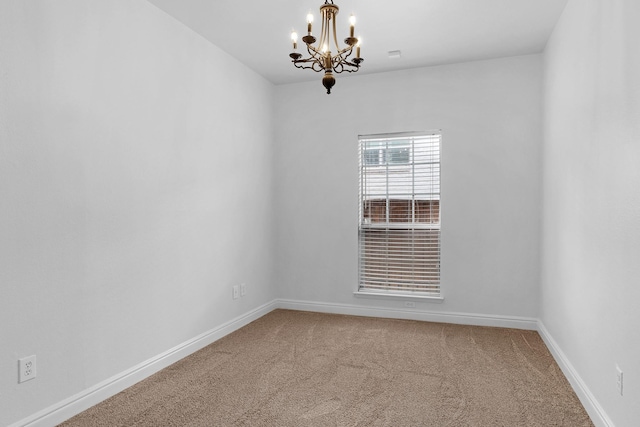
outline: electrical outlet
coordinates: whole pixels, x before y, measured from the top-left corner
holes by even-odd
[[[31,356],[19,359],[19,375],[18,382],[21,383],[32,379],[36,377],[36,355]]]
[[[236,285],[232,287],[232,295],[233,299],[237,299],[239,296],[239,287]]]
[[[404,303],[404,306],[408,308],[415,308],[415,302],[408,301]]]
[[[243,282],[240,286],[240,295],[241,297],[246,295],[246,284],[244,283]]]
[[[623,373],[619,366],[616,365],[616,388],[620,395],[623,395]]]

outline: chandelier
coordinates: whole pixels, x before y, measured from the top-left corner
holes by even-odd
[[[313,16],[310,12],[307,16],[307,35],[301,38],[306,45],[309,56],[302,59],[303,55],[297,52],[298,34],[292,30],[291,37],[293,44],[293,51],[290,56],[295,67],[303,69],[311,69],[317,72],[324,71],[323,84],[329,95],[335,83],[333,73],[352,72],[357,72],[363,60],[360,56],[360,42],[358,38],[354,37],[355,17],[351,14],[349,36],[344,41],[347,47],[339,48],[336,32],[336,16],[339,10],[338,6],[334,4],[332,0],[325,0],[325,4],[320,7],[322,26],[318,44],[314,46],[316,39],[312,34]],[[336,53],[332,55],[331,46],[335,45]],[[354,57],[350,59],[354,48],[356,48]]]

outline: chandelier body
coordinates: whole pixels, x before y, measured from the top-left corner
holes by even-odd
[[[327,90],[327,94],[331,94],[331,89],[335,83],[334,73],[357,72],[363,60],[360,56],[360,48],[359,39],[354,36],[355,19],[352,14],[350,21],[350,36],[344,39],[345,47],[341,49],[338,43],[336,25],[336,16],[339,11],[338,6],[334,4],[332,0],[325,0],[325,4],[320,7],[320,11],[322,24],[320,38],[315,47],[316,39],[312,34],[312,25],[313,17],[310,13],[307,18],[307,34],[302,39],[306,46],[309,57],[304,58],[297,50],[297,34],[292,31],[293,51],[290,56],[295,67],[303,69],[311,69],[317,72],[324,72],[322,83]],[[334,45],[336,50],[333,55],[331,49]],[[353,52],[355,46],[355,56],[350,59]]]

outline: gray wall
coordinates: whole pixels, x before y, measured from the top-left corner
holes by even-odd
[[[0,425],[8,425],[86,389],[273,299],[271,284],[271,205],[272,85],[146,1],[54,1],[1,1],[0,9]],[[17,385],[17,358],[37,354],[38,378]],[[248,295],[237,301],[231,301],[231,284],[248,283]]]
[[[640,3],[636,0],[572,0],[568,4],[546,49],[545,62],[543,244],[541,319],[595,398],[617,426],[635,426],[640,424],[640,331],[640,286],[640,53],[637,42],[640,38]],[[617,363],[623,371],[625,384],[624,397],[617,394],[615,368]]]
[[[403,301],[355,299],[353,293],[357,286],[358,165],[357,152],[357,135],[362,134],[442,129],[442,291],[445,301],[441,304],[416,302],[419,310],[471,313],[495,316],[538,317],[541,160],[542,61],[540,55],[509,58],[346,78],[340,74],[331,96],[323,92],[319,74],[316,82],[279,86],[276,90],[276,122],[275,179],[277,215],[277,282],[282,297],[335,304],[403,308]]]

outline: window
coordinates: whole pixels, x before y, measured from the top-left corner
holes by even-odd
[[[440,150],[441,136],[439,132],[359,136],[360,165],[359,262],[359,292],[440,297]]]
[[[410,146],[407,140],[399,140],[397,141],[373,141],[364,149],[363,156],[363,163],[366,165],[385,165],[386,163],[393,164],[408,164],[410,157]]]

